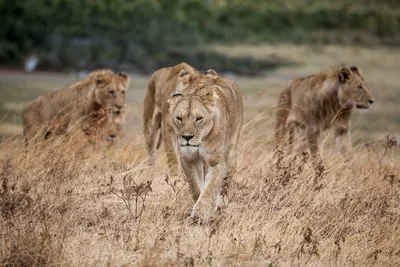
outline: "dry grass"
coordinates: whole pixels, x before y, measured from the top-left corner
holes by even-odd
[[[165,181],[165,166],[160,152],[157,170],[150,170],[145,166],[144,138],[132,134],[129,140],[110,149],[84,157],[75,144],[58,141],[25,154],[22,142],[18,138],[2,142],[0,149],[1,182],[0,199],[0,263],[7,266],[120,266],[124,265],[155,266],[325,266],[399,266],[400,262],[400,176],[400,155],[391,140],[383,139],[352,149],[353,161],[345,163],[342,157],[334,151],[324,150],[325,172],[319,173],[312,165],[307,154],[286,154],[279,150],[273,159],[273,138],[263,132],[264,126],[273,122],[265,115],[248,121],[243,130],[237,174],[230,190],[228,206],[212,224],[205,226],[193,225],[187,217],[193,204],[183,180],[172,186]]]
[[[377,105],[367,114],[357,117],[353,124],[354,148],[350,153],[352,160],[347,163],[333,148],[329,132],[322,141],[324,166],[314,167],[307,154],[289,154],[285,151],[275,150],[273,135],[275,96],[285,83],[286,78],[237,79],[245,98],[245,120],[239,149],[238,170],[230,189],[227,208],[209,225],[201,226],[193,224],[188,218],[193,203],[183,178],[175,183],[165,181],[166,168],[161,149],[157,156],[158,162],[155,169],[146,167],[144,141],[141,132],[141,103],[145,80],[135,77],[131,86],[128,123],[123,141],[108,150],[87,151],[73,143],[60,139],[25,153],[21,136],[9,137],[0,143],[0,266],[400,266],[400,151],[394,144],[394,139],[385,139],[387,133],[394,135],[399,133],[399,124],[395,115],[392,128],[381,128],[374,117],[385,120],[385,114],[395,114],[389,95],[395,93],[395,76],[389,70],[384,86],[389,90],[377,97]],[[2,98],[12,104],[18,114],[18,106],[29,97],[16,95]],[[18,121],[7,115],[3,127],[13,134]],[[39,78],[37,82],[45,92],[53,87]],[[2,80],[2,85],[16,83],[11,76],[10,80]],[[28,84],[30,77],[22,79],[18,81]],[[3,110],[13,110],[3,102]],[[287,71],[296,71],[284,69],[280,72],[287,76]],[[24,87],[18,82],[16,92]],[[34,90],[30,98],[41,92]],[[58,77],[59,82],[66,78]]]

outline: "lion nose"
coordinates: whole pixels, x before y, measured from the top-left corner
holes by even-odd
[[[368,100],[369,104],[373,104],[375,100],[374,99],[370,99]]]
[[[194,135],[182,135],[182,138],[188,141],[194,137]]]
[[[124,106],[120,104],[116,104],[116,106],[118,109],[122,109],[123,107]]]

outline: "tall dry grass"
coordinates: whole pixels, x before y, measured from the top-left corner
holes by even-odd
[[[4,266],[400,266],[400,160],[395,139],[383,138],[354,148],[350,153],[352,160],[348,162],[328,144],[323,151],[324,166],[315,167],[307,153],[288,153],[274,148],[272,120],[261,111],[244,125],[239,150],[238,169],[226,200],[228,205],[211,224],[203,226],[195,225],[188,217],[193,203],[184,180],[166,181],[166,173],[162,150],[157,153],[157,168],[149,169],[145,162],[144,140],[140,134],[127,133],[123,142],[105,150],[88,151],[62,138],[25,152],[23,143],[19,138],[8,139],[0,144],[0,264]]]

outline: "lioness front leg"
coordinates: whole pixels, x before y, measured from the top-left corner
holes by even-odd
[[[320,132],[312,129],[310,126],[307,130],[307,136],[308,144],[310,151],[310,153],[314,160],[320,160],[320,157],[318,144],[318,140]]]
[[[162,131],[162,135],[165,152],[167,161],[168,173],[169,179],[173,180],[178,179],[180,173],[179,171],[179,167],[177,158],[175,134],[173,128],[167,123],[165,123],[165,119],[163,124]]]
[[[335,135],[336,147],[344,157],[346,161],[350,160],[350,156],[347,153],[350,147],[350,135],[349,128],[350,127],[341,125],[343,126],[336,125],[335,128]]]
[[[211,218],[213,214],[217,209],[218,200],[221,198],[221,192],[223,181],[227,173],[227,166],[220,164],[216,164],[215,166],[209,167],[208,172],[206,176],[206,182],[205,186],[202,190],[198,199],[193,208],[191,216],[193,219],[197,220],[201,223],[207,223]]]
[[[200,193],[201,188],[204,187],[204,183],[203,162],[200,160],[198,155],[196,155],[196,156],[192,158],[184,157],[181,158],[181,163],[184,174],[189,185],[189,189],[191,193],[192,197],[195,203],[198,200]]]

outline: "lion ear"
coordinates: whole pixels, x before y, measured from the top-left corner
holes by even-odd
[[[96,81],[97,86],[102,87],[106,85],[106,82],[104,78],[98,77],[97,76]]]
[[[127,73],[123,72],[119,72],[117,75],[120,77],[123,82],[125,87],[127,87],[130,79],[129,80],[129,75]]]
[[[359,74],[357,75],[361,75],[361,70],[355,65],[354,65],[350,67],[350,70],[354,73]]]
[[[205,75],[210,76],[218,76],[218,75],[216,71],[212,69],[208,69],[205,73]]]
[[[351,71],[348,67],[342,66],[344,67],[340,67],[339,72],[339,80],[341,83],[345,83],[350,80],[351,76]]]
[[[210,106],[215,106],[217,100],[220,99],[218,95],[215,91],[213,91],[203,96],[202,99],[203,103]]]
[[[183,94],[182,93],[178,91],[175,91],[171,93],[167,101],[170,105],[176,104],[178,100],[180,100],[183,96]]]

